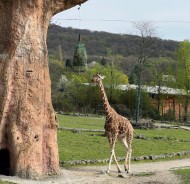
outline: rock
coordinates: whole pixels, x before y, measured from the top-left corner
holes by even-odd
[[[144,135],[142,134],[138,135],[135,137],[138,139],[146,139]]]

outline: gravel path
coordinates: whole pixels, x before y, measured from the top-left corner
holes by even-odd
[[[122,177],[118,177],[115,165],[112,166],[111,176],[105,175],[106,166],[93,166],[73,167],[69,169],[62,169],[62,173],[60,176],[47,178],[42,180],[31,180],[21,179],[17,177],[4,176],[0,176],[1,180],[11,181],[20,184],[77,184],[116,184],[181,184],[180,178],[173,174],[171,170],[188,167],[190,167],[190,159],[180,159],[182,160],[163,161],[159,162],[145,163],[132,164],[131,168],[132,170],[131,174],[127,176],[124,172]]]

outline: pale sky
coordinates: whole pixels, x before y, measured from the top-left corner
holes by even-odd
[[[156,28],[156,36],[165,39],[169,39],[173,40],[182,41],[185,39],[190,39],[190,0],[89,0],[81,6],[80,11],[78,9],[79,5],[56,15],[52,18],[52,22],[59,25],[63,27],[70,27],[84,29],[88,29],[94,31],[104,31],[113,33],[126,34],[135,34],[135,31],[132,25],[132,21],[149,21],[153,23]]]

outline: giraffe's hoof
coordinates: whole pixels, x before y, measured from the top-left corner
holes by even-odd
[[[130,174],[130,171],[128,170],[127,169],[126,174]]]
[[[105,173],[110,176],[110,171],[108,169]]]
[[[128,175],[129,173],[129,169],[125,168],[125,171]]]
[[[125,177],[120,173],[119,172],[118,177],[123,178]]]

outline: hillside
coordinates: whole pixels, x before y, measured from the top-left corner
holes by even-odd
[[[78,41],[78,35],[80,31],[82,41],[86,46],[88,57],[88,63],[95,61],[101,64],[96,73],[107,67],[107,79],[114,76],[114,68],[110,67],[110,61],[119,72],[126,74],[130,84],[137,84],[138,82],[139,67],[137,53],[138,55],[138,46],[140,37],[137,36],[113,34],[105,32],[94,32],[87,30],[81,30],[70,28],[64,28],[55,25],[51,25],[48,32],[47,44],[49,52],[49,65],[52,88],[52,98],[54,107],[58,110],[62,109],[67,112],[78,110],[80,109],[83,113],[87,111],[92,112],[100,103],[99,99],[97,99],[96,91],[92,88],[86,88],[67,82],[67,80],[60,80],[62,74],[66,75],[68,80],[72,81],[71,76],[73,76],[71,68],[66,68],[64,64],[68,59],[72,60],[75,47]],[[148,51],[149,54],[151,52],[149,59],[143,65],[141,76],[141,85],[157,85],[161,83],[160,81],[163,76],[171,75],[175,71],[176,65],[175,51],[178,48],[179,42],[168,40],[164,40],[157,38],[153,38],[153,43],[154,43]],[[133,92],[127,96],[123,93],[108,91],[109,97],[112,104],[131,104],[131,108],[130,113],[127,111],[123,113],[134,114],[134,101],[135,97]],[[142,104],[145,107],[143,112],[145,116],[157,116],[157,111],[153,112],[152,107],[150,107],[148,102],[149,98],[148,96],[143,96]],[[85,76],[90,80],[90,74],[86,72],[86,75],[77,75],[73,77],[79,81]],[[174,84],[169,81],[162,81],[162,85],[166,85],[169,87]],[[117,109],[124,110],[123,106],[116,106]],[[111,50],[113,54],[109,54]],[[101,67],[102,64],[106,67]]]
[[[82,41],[86,46],[89,58],[89,61],[98,56],[106,56],[108,49],[112,50],[112,52],[120,55],[124,57],[128,57],[132,55],[136,55],[137,46],[137,42],[139,38],[138,36],[129,35],[125,34],[126,35],[114,34],[105,32],[101,32],[85,30],[81,30],[70,28],[65,28],[55,25],[51,25],[49,28],[47,39],[48,50],[50,55],[58,56],[59,54],[58,48],[61,48],[64,59],[71,58],[73,57],[74,49],[77,42],[78,36],[79,31],[82,37]],[[163,40],[158,38],[154,38],[154,43],[151,53],[152,57],[173,57],[175,51],[178,46],[179,42],[174,41],[170,40]]]

